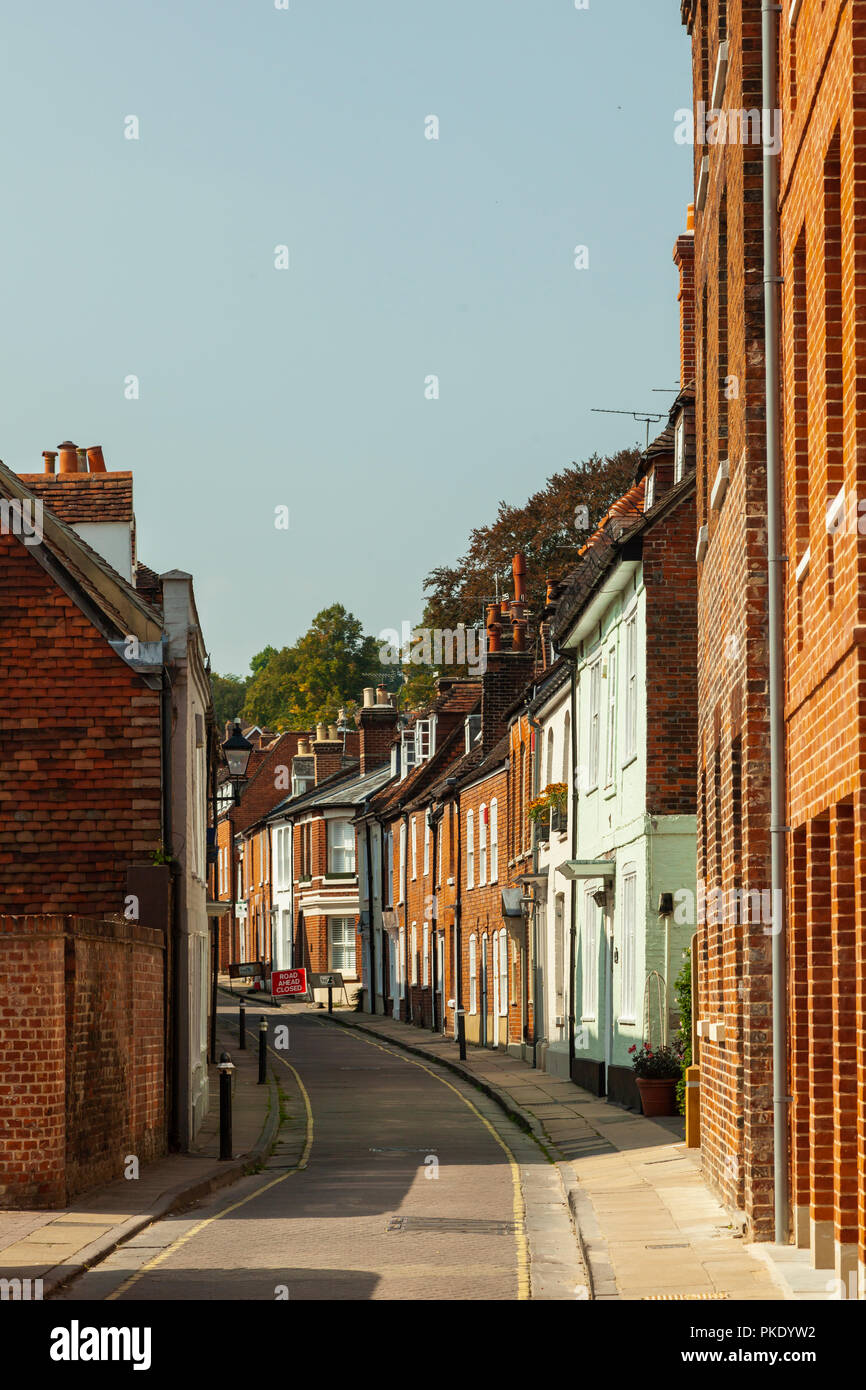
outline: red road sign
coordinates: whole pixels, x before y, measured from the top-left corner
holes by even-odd
[[[306,968],[299,968],[271,972],[271,992],[274,997],[301,994],[305,994],[307,990]]]

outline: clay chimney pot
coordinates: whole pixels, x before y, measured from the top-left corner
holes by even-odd
[[[78,473],[79,469],[77,447],[70,441],[65,441],[58,446],[59,460],[58,473],[63,474]]]

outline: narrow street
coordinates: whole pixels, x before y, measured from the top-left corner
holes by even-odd
[[[351,1033],[298,1007],[269,1014],[269,1066],[277,1072],[284,1118],[274,1152],[264,1170],[183,1213],[152,1225],[66,1289],[59,1300],[473,1299],[585,1298],[579,1254],[557,1171],[539,1147],[482,1094],[438,1068]],[[274,1048],[278,1027],[289,1027],[288,1050]]]

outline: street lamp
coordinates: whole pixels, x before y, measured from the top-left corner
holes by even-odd
[[[240,718],[236,718],[234,724],[232,735],[221,745],[229,771],[229,775],[234,783],[235,804],[239,804],[240,798],[240,783],[246,780],[246,774],[252,749],[252,745],[242,734]]]

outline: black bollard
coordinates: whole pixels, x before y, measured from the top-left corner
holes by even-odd
[[[232,1158],[232,1074],[234,1067],[229,1054],[224,1051],[221,1055],[218,1068],[220,1073],[220,1160],[227,1160]]]
[[[239,1048],[246,1051],[246,1014],[245,1003],[241,1001],[239,1007]]]
[[[267,1079],[266,1075],[267,1061],[267,1021],[265,1017],[261,1016],[259,1026],[258,1084],[265,1084]]]
[[[457,1011],[457,1028],[459,1052],[459,1057],[461,1061],[466,1061],[465,1017],[463,1008]]]

